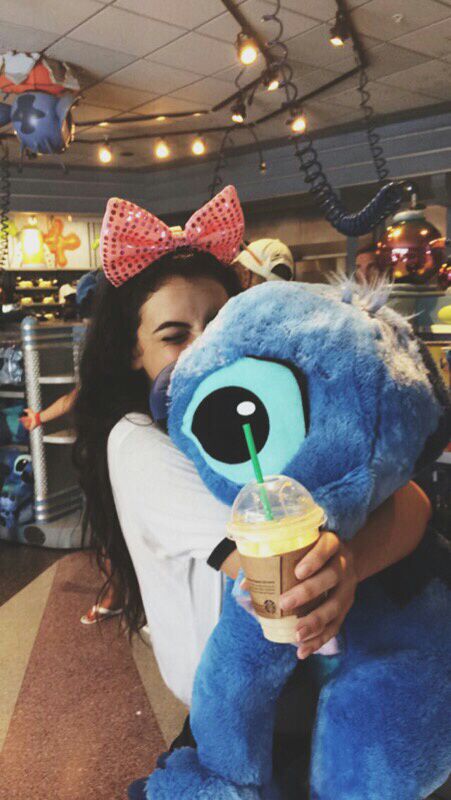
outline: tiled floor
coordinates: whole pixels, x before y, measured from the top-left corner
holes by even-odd
[[[126,782],[151,771],[157,754],[180,732],[186,711],[163,684],[151,649],[139,640],[131,649],[126,638],[118,634],[117,626],[112,621],[87,630],[79,622],[79,616],[91,603],[97,587],[97,574],[87,552],[67,553],[0,542],[0,741],[5,764],[0,776],[0,797],[10,800],[24,800],[22,780],[32,775],[33,800],[48,800],[49,795],[64,800],[124,800]],[[450,782],[433,795],[434,800],[451,800]],[[45,741],[44,749],[33,745]]]
[[[65,555],[65,551],[55,550],[12,543],[0,540],[0,606],[12,597],[59,559]]]
[[[0,770],[0,797],[17,800],[30,796],[26,787],[32,786],[32,800],[47,800],[51,796],[63,800],[125,800],[127,783],[152,771],[157,757],[179,733],[187,710],[174,699],[162,682],[151,649],[142,642],[131,648],[126,636],[120,631],[116,620],[88,627],[79,624],[80,615],[90,605],[98,587],[98,575],[86,552],[64,553],[44,570],[44,561],[52,555],[37,551],[32,555],[3,549],[12,566],[15,552],[20,562],[19,572],[27,583],[0,607],[0,747],[2,751],[2,766]],[[32,570],[40,573],[32,579]]]

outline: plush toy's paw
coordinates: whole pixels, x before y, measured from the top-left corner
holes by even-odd
[[[146,800],[202,800],[280,800],[280,796],[274,785],[264,787],[250,786],[240,786],[226,780],[203,768],[199,762],[196,750],[191,748],[182,748],[173,752],[166,762],[164,769],[157,769],[148,779],[145,792]]]

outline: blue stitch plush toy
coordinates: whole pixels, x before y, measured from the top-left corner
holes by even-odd
[[[327,526],[344,539],[351,539],[373,510],[442,450],[450,431],[446,392],[409,323],[385,305],[384,289],[369,291],[349,283],[339,286],[273,283],[262,285],[231,300],[193,346],[180,357],[172,378],[169,431],[174,442],[195,464],[206,485],[221,500],[232,504],[240,488],[254,477],[236,406],[250,399],[256,408],[251,421],[264,474],[287,474],[300,481],[327,512]],[[451,661],[451,608],[444,555],[437,555],[437,537],[427,535],[418,552],[386,572],[359,585],[354,605],[344,623],[344,645],[326,679],[322,655],[308,659],[321,684],[312,744],[310,783],[310,800],[421,800],[446,780],[451,766],[450,671]],[[208,643],[196,676],[190,720],[197,747],[177,750],[150,777],[145,789],[148,800],[272,800],[282,796],[272,777],[271,745],[278,696],[297,663],[295,647],[265,641],[258,622],[236,602],[229,584],[220,620]]]

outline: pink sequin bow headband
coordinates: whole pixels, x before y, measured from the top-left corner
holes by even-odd
[[[187,246],[209,252],[222,262],[230,263],[237,254],[244,231],[244,218],[236,190],[233,186],[229,185],[191,216],[183,231],[173,231],[166,224],[151,213],[126,200],[115,198],[109,199],[102,225],[100,240],[100,250],[105,276],[115,286],[119,286],[164,255],[181,247]]]

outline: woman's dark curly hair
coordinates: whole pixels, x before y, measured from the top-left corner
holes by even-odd
[[[115,593],[131,635],[139,630],[146,621],[136,574],[120,526],[113,498],[108,469],[107,444],[110,431],[123,416],[132,412],[148,413],[149,378],[143,370],[132,369],[142,306],[149,296],[174,276],[181,276],[188,279],[207,277],[218,281],[231,297],[241,290],[235,270],[222,264],[208,252],[191,251],[185,248],[165,256],[116,289],[103,278],[99,283],[80,366],[80,382],[74,409],[74,418],[77,437],[74,449],[74,460],[80,476],[80,482],[86,498],[86,505],[83,524],[85,536],[88,531],[96,551],[98,563],[107,579],[99,595],[100,600],[113,580]],[[105,558],[111,561],[111,572],[105,568]]]

